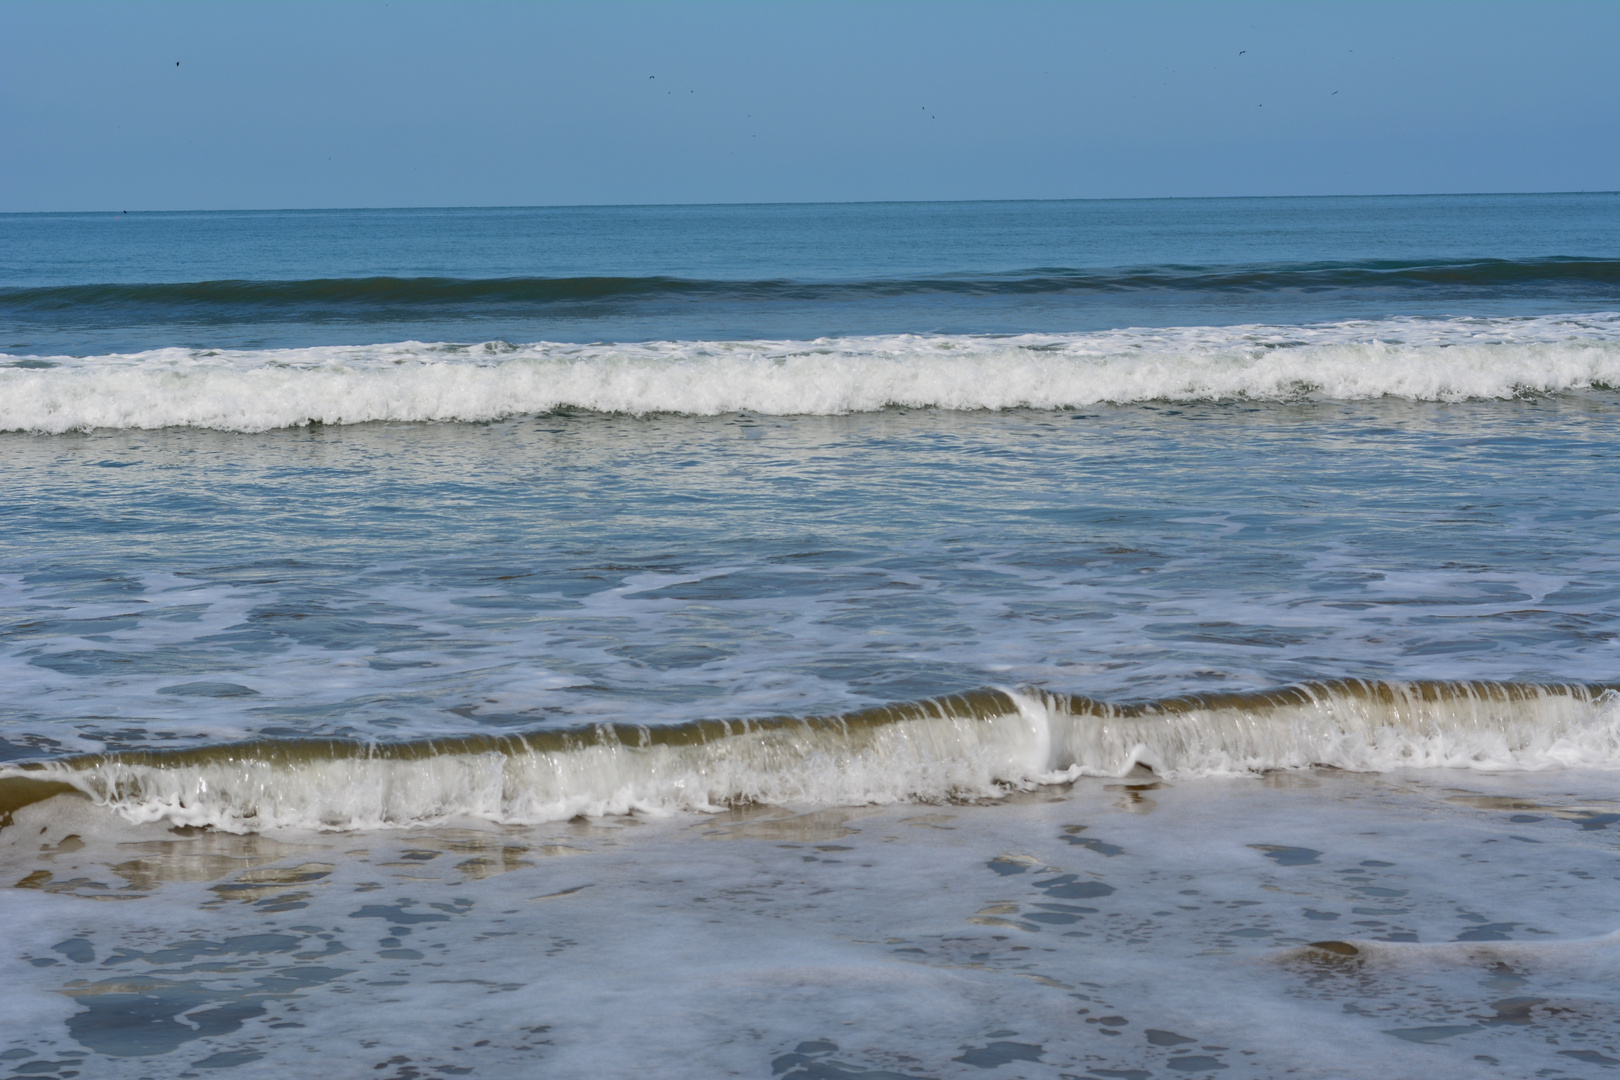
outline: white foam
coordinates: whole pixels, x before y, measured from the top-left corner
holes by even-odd
[[[1011,694],[1014,709],[998,715],[921,709],[908,718],[878,723],[735,725],[730,734],[698,740],[633,744],[605,735],[549,750],[530,746],[362,756],[244,748],[156,760],[141,756],[52,763],[36,770],[0,769],[0,779],[21,776],[67,782],[131,821],[214,827],[240,833],[278,828],[350,829],[399,827],[467,818],[510,824],[532,824],[588,816],[709,811],[753,803],[809,807],[984,799],[1086,776],[1124,776],[1140,764],[1171,778],[1242,775],[1314,765],[1373,772],[1423,767],[1495,771],[1620,767],[1620,695],[1550,687],[1519,693],[1455,691],[1438,695],[1404,684],[1382,684],[1382,693],[1317,688],[1299,696],[1129,716],[1067,711],[1061,699]]]
[[[235,1068],[240,1077],[399,1075],[375,1065],[470,1069],[474,1076],[630,1077],[656,1061],[658,1077],[872,1075],[1059,1077],[1129,1071],[1210,1076],[1187,1059],[1215,1054],[1224,1079],[1530,1076],[1572,1064],[1570,1051],[1614,1052],[1616,955],[1608,834],[1575,825],[1613,789],[1606,775],[1470,777],[1463,793],[1446,777],[1376,784],[1341,772],[1270,784],[1211,781],[1163,786],[1138,802],[1100,782],[1013,805],[790,816],[767,812],[698,822],[678,818],[633,828],[563,825],[528,830],[430,829],[390,836],[235,838],[208,832],[98,835],[59,811],[29,810],[0,835],[0,881],[34,877],[33,887],[0,889],[10,948],[0,954],[7,1045],[25,1044],[41,1059],[89,1048],[81,1075],[127,1080],[186,1071],[186,1063],[246,1049],[265,1057]],[[980,1069],[963,1051],[1005,1039],[1039,1057]],[[122,1038],[147,1032],[181,1043],[169,1055],[113,1056]],[[132,985],[177,1016],[120,1026]],[[1298,947],[1327,937],[1353,945],[1361,957],[1346,965]],[[1052,887],[1065,878],[1112,889],[1075,905]],[[221,1003],[264,1005],[239,1028],[217,1024]],[[1509,824],[1499,803],[1547,805],[1539,822]],[[1268,856],[1282,849],[1314,857],[1286,864]],[[51,946],[79,938],[78,961]],[[791,1058],[810,1039],[829,1052]]]
[[[637,812],[660,817],[681,810],[713,812],[738,803],[837,805],[1000,796],[1010,785],[1028,787],[1044,776],[1044,716],[1034,711],[1028,715],[946,718],[899,722],[853,733],[841,726],[739,730],[739,734],[705,743],[633,746],[609,740],[566,750],[435,754],[428,756],[306,758],[290,762],[251,753],[203,762],[155,763],[112,759],[84,768],[53,764],[40,771],[0,770],[0,778],[20,775],[68,782],[133,822],[161,821],[245,832],[276,828],[388,828],[467,817],[503,823],[535,823]]]
[[[1058,408],[1152,400],[1354,400],[1389,396],[1428,401],[1506,398],[1529,393],[1558,393],[1620,384],[1620,313],[1531,318],[1352,321],[1311,327],[1192,327],[1010,337],[901,335],[808,341],[677,342],[601,345],[491,343],[474,347],[408,342],[383,346],[221,351],[170,349],[107,356],[47,358],[55,367],[0,367],[0,430],[52,433],[99,428],[193,427],[240,431],[379,421],[484,421],[569,408],[631,414],[844,414],[897,406],[954,409]]]
[[[1456,692],[1433,697],[1415,684],[1374,684],[1390,693],[1365,694],[1306,687],[1303,701],[1279,700],[1264,705],[1218,705],[1143,716],[1070,716],[1051,699],[1026,703],[1025,709],[1048,708],[1054,733],[1052,768],[1077,775],[1120,775],[1139,762],[1161,775],[1176,777],[1239,775],[1318,766],[1369,772],[1440,768],[1501,771],[1620,767],[1620,694],[1608,690],[1594,697],[1553,687],[1537,688],[1531,696],[1509,699],[1459,686]]]

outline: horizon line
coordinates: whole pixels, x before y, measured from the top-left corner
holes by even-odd
[[[401,211],[615,209],[830,206],[940,205],[1011,203],[1137,202],[1337,199],[1452,198],[1527,196],[1620,195],[1620,190],[1431,192],[1395,192],[1372,194],[1142,196],[1039,198],[887,199],[739,201],[725,202],[575,203],[502,204],[240,207],[204,209],[97,209],[0,211],[0,217],[141,214],[323,213]]]

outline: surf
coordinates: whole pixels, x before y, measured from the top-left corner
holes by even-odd
[[[76,794],[131,821],[249,832],[283,828],[330,830],[397,828],[469,819],[505,824],[531,824],[608,815],[707,812],[758,804],[808,807],[991,800],[1087,776],[1122,777],[1146,770],[1164,779],[1257,775],[1277,770],[1320,768],[1374,772],[1416,768],[1499,771],[1620,767],[1620,694],[1608,685],[1334,680],[1247,694],[1187,696],[1113,704],[1079,696],[994,688],[831,716],[714,720],[662,726],[624,723],[383,743],[338,739],[263,739],[177,750],[123,751],[13,764],[0,769],[0,809],[5,816],[55,795]]]
[[[200,428],[242,432],[379,422],[480,422],[563,411],[636,415],[839,415],[902,408],[954,410],[1058,409],[1147,402],[1272,402],[1351,401],[1391,397],[1416,401],[1498,400],[1620,387],[1620,315],[1600,314],[1527,319],[1394,319],[1292,327],[1262,326],[1141,329],[1054,335],[894,335],[797,341],[677,341],[605,344],[422,343],[253,350],[166,349],[92,357],[13,357],[0,370],[0,431],[46,433],[110,429]]]

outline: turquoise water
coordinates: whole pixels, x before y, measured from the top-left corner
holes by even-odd
[[[321,1060],[376,1075],[749,1075],[830,1076],[1477,1075],[1486,1056],[1509,1070],[1601,1067],[1620,1056],[1606,1004],[1610,778],[1620,756],[1616,438],[1620,425],[1620,196],[1595,196],[0,216],[0,514],[0,833],[14,985],[1,1033],[28,1075],[286,1074]],[[1245,1004],[1223,1020],[1204,1005],[1217,982]],[[603,1028],[603,1012],[642,1018],[633,1039]],[[1296,952],[1327,937],[1357,951]]]

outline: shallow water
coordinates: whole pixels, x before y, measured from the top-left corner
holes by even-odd
[[[1613,988],[1620,944],[1604,937],[1615,924],[1611,786],[1604,774],[1457,778],[1418,771],[1377,776],[1305,771],[1263,779],[1083,781],[999,805],[912,806],[565,823],[541,828],[448,827],[382,834],[179,835],[152,826],[69,839],[95,811],[65,799],[31,808],[8,830],[3,871],[24,884],[2,896],[20,954],[8,959],[5,1012],[13,1059],[121,1078],[232,1066],[244,1077],[312,1069],[393,1076],[521,1073],[696,1076],[1059,1076],[1372,1076],[1599,1075],[1620,1052]]]
[[[246,435],[192,430],[0,437],[10,468],[5,500],[8,621],[0,635],[11,755],[279,735],[402,737],[569,727],[598,720],[639,723],[833,713],[991,686],[1036,687],[1106,699],[1149,699],[1196,691],[1248,691],[1338,677],[1599,682],[1614,677],[1620,609],[1613,528],[1620,409],[1609,392],[1501,402],[1133,405],[1078,412],[905,410],[843,417],[538,417],[485,425],[367,425]]]

